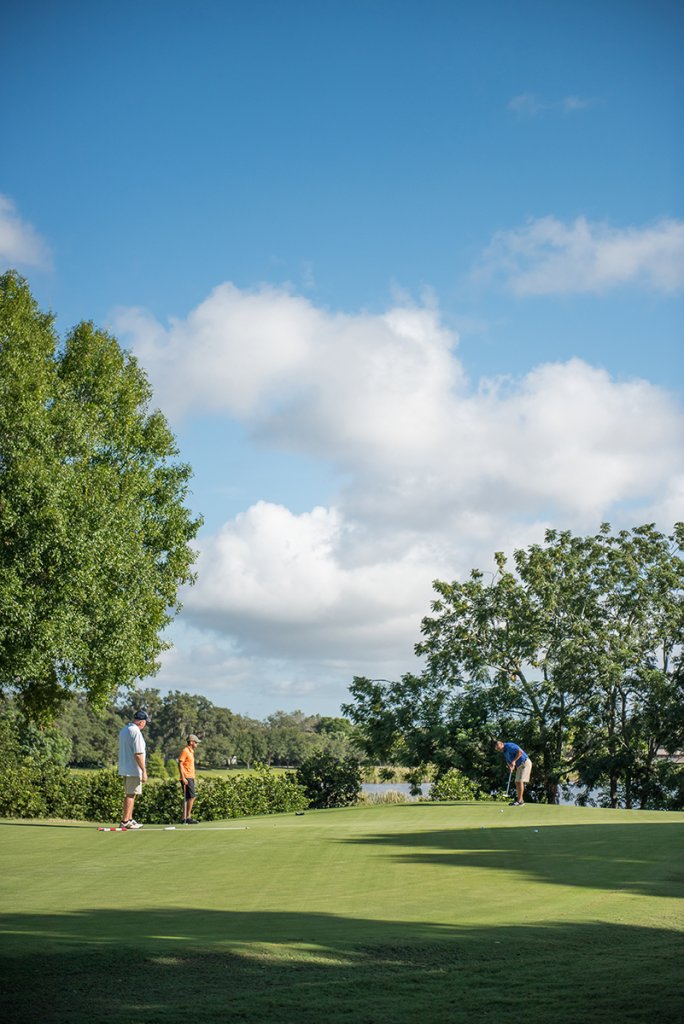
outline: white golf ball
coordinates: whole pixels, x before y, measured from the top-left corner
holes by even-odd
[[[500,813],[504,813],[504,811],[505,810],[501,809]]]

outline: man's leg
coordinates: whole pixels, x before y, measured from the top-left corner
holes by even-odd
[[[125,793],[122,815],[122,823],[128,823],[133,817],[133,809],[136,796],[140,794],[142,790],[142,783],[140,777],[130,776],[124,777]]]
[[[517,769],[516,776],[516,784],[517,800],[521,805],[524,801],[524,792],[525,784],[530,780],[532,764],[528,757],[528,760],[521,766]]]

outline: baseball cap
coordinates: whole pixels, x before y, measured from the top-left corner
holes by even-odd
[[[194,734],[190,734],[187,738],[187,742],[193,742],[191,741],[199,742],[201,742],[200,741],[198,736]]]
[[[134,720],[138,720],[149,721],[150,717],[146,711],[142,710],[136,712],[134,716]]]

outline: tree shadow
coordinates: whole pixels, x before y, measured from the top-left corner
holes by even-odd
[[[650,896],[679,897],[684,896],[684,822],[561,825],[536,823],[503,827],[489,826],[404,832],[392,832],[346,838],[338,841],[344,843],[387,847],[388,857],[408,862],[464,868],[498,869],[522,874],[539,881],[561,885],[627,891]]]
[[[9,827],[22,827],[43,828],[86,829],[92,829],[96,827],[94,824],[81,822],[65,822],[36,819],[24,819],[20,820],[6,820],[0,821],[0,828]]]
[[[238,1021],[254,1024],[414,1024],[425,1019],[430,1024],[470,1024],[519,1017],[529,1024],[607,1024],[655,1020],[662,1024],[676,1024],[684,1014],[684,993],[681,982],[682,935],[670,930],[599,923],[466,928],[425,923],[387,922],[323,914],[178,910],[95,910],[66,915],[4,915],[0,916],[2,1003],[6,1018],[17,1024],[36,1021],[51,1024],[109,1021],[176,1024],[195,1017],[203,1022]]]

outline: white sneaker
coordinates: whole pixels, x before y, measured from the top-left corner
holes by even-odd
[[[121,822],[121,828],[124,830],[134,830],[139,829],[144,826],[133,819],[128,820],[130,821],[125,822]]]

